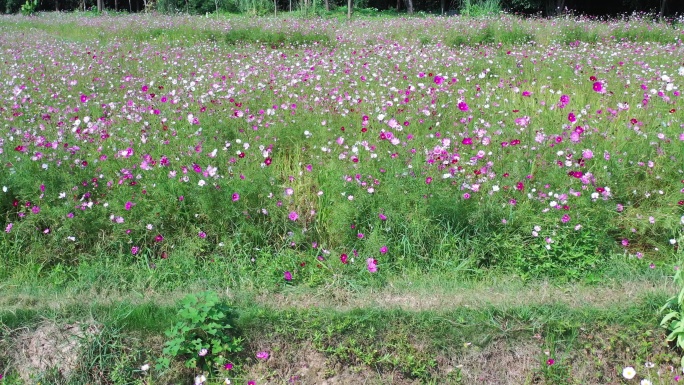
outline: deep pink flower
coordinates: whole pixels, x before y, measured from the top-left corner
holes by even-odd
[[[601,93],[605,93],[605,91],[603,85],[600,81],[597,81],[593,83],[593,90],[596,92]]]
[[[136,255],[139,251],[140,250],[139,247],[135,246],[134,245],[131,249],[131,253],[134,255]]]
[[[284,279],[287,281],[291,281],[292,279],[292,275],[290,271],[285,271],[284,274]]]
[[[387,246],[383,245],[380,249],[380,253],[382,254],[386,254],[388,250]]]
[[[458,105],[459,110],[466,112],[469,111],[469,106],[464,102],[459,102]]]
[[[240,195],[237,193],[233,193],[232,196],[232,200],[235,202],[239,200],[240,199]]]
[[[268,352],[266,351],[261,351],[256,354],[256,358],[262,360],[267,360],[269,357],[270,356]]]
[[[340,255],[340,259],[341,263],[346,264],[348,263],[348,258],[347,254],[344,254],[344,253]]]
[[[288,218],[292,221],[297,221],[297,220],[299,217],[297,213],[293,211],[291,213],[290,211]]]

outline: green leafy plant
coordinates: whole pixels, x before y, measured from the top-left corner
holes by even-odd
[[[670,298],[660,310],[661,313],[667,311],[659,325],[670,332],[666,339],[666,341],[673,343],[680,349],[684,349],[684,279],[682,276],[682,270],[678,269],[674,277],[674,281],[681,287],[679,294]],[[681,365],[684,366],[684,356],[681,357]]]
[[[35,14],[37,8],[39,3],[38,0],[27,0],[21,7],[21,11],[22,15],[26,16],[30,16]]]
[[[236,315],[234,310],[214,292],[207,291],[197,294],[192,294],[185,297],[182,302],[182,307],[177,316],[179,320],[175,325],[166,331],[165,335],[169,338],[163,350],[163,356],[159,359],[156,368],[160,370],[167,369],[170,365],[172,357],[184,356],[186,368],[199,368],[205,371],[214,372],[222,365],[229,363],[229,356],[242,350],[242,339],[236,336],[234,325]]]

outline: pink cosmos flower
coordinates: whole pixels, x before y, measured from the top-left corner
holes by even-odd
[[[515,120],[516,125],[523,127],[527,127],[529,125],[530,121],[530,117],[528,116],[525,116],[517,118]]]
[[[376,260],[372,258],[368,258],[367,261],[367,268],[370,273],[376,273],[378,269],[377,266],[377,260]]]
[[[284,279],[287,281],[291,281],[292,279],[292,273],[289,271],[285,271],[284,274]]]
[[[267,360],[269,357],[270,356],[268,352],[266,351],[261,351],[256,354],[256,358],[262,360]]]
[[[388,250],[387,246],[383,245],[380,249],[380,253],[382,254],[386,254]]]
[[[466,112],[469,111],[469,106],[464,102],[459,102],[458,105],[459,110]]]
[[[233,193],[232,196],[232,200],[235,202],[239,200],[240,199],[240,195],[237,193]]]
[[[293,211],[291,213],[290,211],[288,218],[292,221],[297,221],[297,220],[299,217],[297,213]]]

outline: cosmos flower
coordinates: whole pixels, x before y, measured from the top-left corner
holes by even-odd
[[[634,368],[630,366],[626,366],[628,367],[623,368],[622,375],[625,379],[629,380],[633,379],[636,375],[636,372]]]

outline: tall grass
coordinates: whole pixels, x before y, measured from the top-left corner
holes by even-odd
[[[501,3],[500,0],[461,0],[459,9],[461,15],[469,17],[477,17],[492,16],[499,15],[502,11]]]

